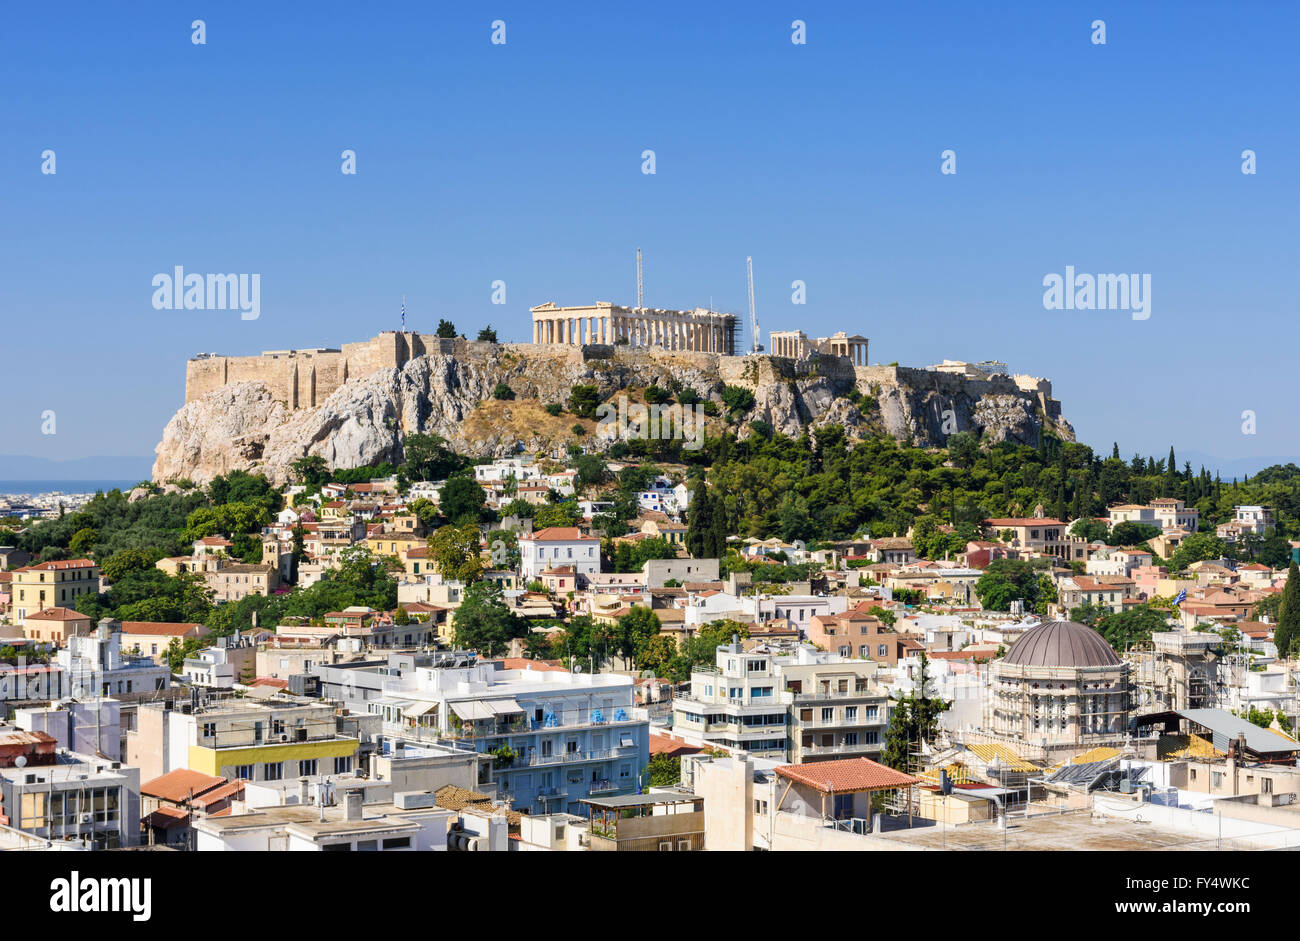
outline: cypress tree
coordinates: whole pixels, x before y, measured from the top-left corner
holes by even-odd
[[[1277,648],[1279,658],[1286,658],[1293,645],[1300,637],[1300,569],[1293,560],[1288,567],[1288,575],[1279,606],[1278,622],[1274,631],[1274,641]]]

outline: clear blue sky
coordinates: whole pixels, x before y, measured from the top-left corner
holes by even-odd
[[[195,353],[335,345],[396,327],[403,292],[411,328],[431,331],[444,316],[468,334],[491,321],[504,341],[529,339],[529,305],[635,301],[635,247],[644,249],[648,305],[745,310],[745,255],[752,255],[762,328],[867,334],[872,362],[1005,359],[1015,371],[1050,377],[1081,440],[1101,449],[1196,452],[1227,458],[1300,454],[1293,394],[1300,331],[1296,239],[1300,186],[1298,5],[1279,3],[798,3],[500,4],[464,11],[433,4],[102,3],[10,4],[0,34],[0,285],[5,373],[1,452],[60,458],[149,454],[183,395],[184,360]],[[1042,278],[1071,264],[1080,272],[1143,272],[1153,277],[1152,318],[1139,323],[1124,312],[1044,311]],[[263,314],[153,310],[151,278],[177,264],[192,272],[260,273]],[[206,19],[207,45],[190,43],[190,20]],[[939,173],[941,150],[957,151],[957,175]],[[339,173],[344,148],[358,152],[358,174]],[[1244,148],[1258,152],[1258,175],[1240,173]],[[490,304],[492,280],[507,282],[508,305]],[[58,434],[40,434],[42,410],[57,411]],[[494,18],[507,21],[507,45],[489,43]],[[790,304],[792,280],[807,282],[807,306]],[[789,42],[793,19],[807,21],[807,45]],[[41,175],[40,153],[56,150],[57,175]],[[1240,434],[1244,409],[1257,412],[1258,435]],[[639,172],[644,148],[657,151],[657,174]],[[1107,45],[1090,43],[1093,19],[1106,20]]]

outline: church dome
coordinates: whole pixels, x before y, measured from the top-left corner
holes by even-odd
[[[1056,620],[1043,623],[1027,631],[1016,640],[1003,659],[1003,663],[1012,665],[1046,667],[1117,666],[1121,661],[1102,635],[1088,626],[1075,622]]]

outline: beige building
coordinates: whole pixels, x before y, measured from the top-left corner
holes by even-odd
[[[267,596],[279,586],[279,568],[274,564],[223,562],[214,570],[204,571],[204,577],[207,585],[213,592],[213,601],[238,601],[250,595]]]
[[[51,607],[28,615],[21,625],[25,637],[29,640],[65,646],[68,638],[72,636],[86,636],[91,633],[92,627],[91,617],[66,607]]]
[[[208,636],[212,632],[205,625],[195,623],[139,622],[124,621],[121,625],[120,649],[125,653],[138,651],[140,655],[150,657],[160,664],[165,659],[168,646],[173,639],[183,642],[188,639]]]

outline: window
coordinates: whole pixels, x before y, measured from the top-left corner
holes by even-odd
[[[317,774],[318,763],[317,759],[299,760],[299,776],[313,776]]]
[[[213,738],[216,734],[216,722],[204,722],[202,728],[202,737],[207,738]]]
[[[671,841],[660,841],[658,845],[658,851],[663,852],[672,851],[673,846]]]
[[[265,764],[265,780],[272,781],[283,779],[283,762],[276,762]]]
[[[249,781],[253,780],[254,769],[254,765],[241,765],[233,767],[233,777],[237,779],[247,780]]]
[[[829,707],[824,707],[821,711],[821,717],[822,721],[832,721],[834,717],[834,709]]]
[[[858,719],[858,707],[854,706],[845,707],[845,719],[850,721]]]
[[[411,837],[396,837],[383,840],[383,850],[408,849],[411,845]]]
[[[849,746],[858,746],[858,733],[854,732],[845,733],[844,741],[844,745]]]
[[[353,760],[351,756],[343,756],[334,758],[334,774],[344,774],[351,773],[352,769]]]

